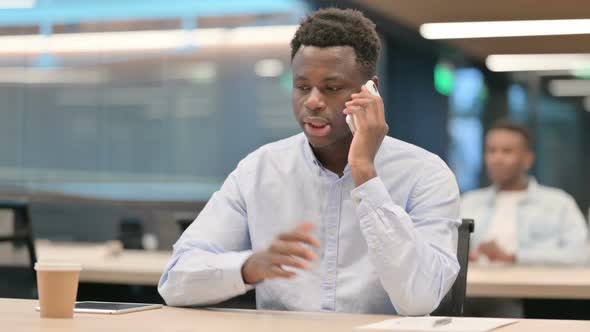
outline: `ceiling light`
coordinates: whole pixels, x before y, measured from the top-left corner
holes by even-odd
[[[213,81],[217,78],[218,72],[217,66],[215,63],[208,61],[202,61],[204,62],[186,64],[180,65],[175,66],[166,70],[165,75],[165,79],[176,79],[189,80],[193,82],[200,83],[209,83]]]
[[[264,59],[258,61],[255,65],[255,72],[257,76],[264,77],[278,77],[283,73],[284,69],[284,65],[280,60],[276,59]]]
[[[503,54],[499,55],[489,55],[486,60],[486,64],[489,69],[496,72],[519,71],[538,71],[561,70],[573,70],[590,68],[590,54]]]
[[[179,30],[137,31],[89,33],[54,34],[49,36],[33,35],[0,36],[0,55],[20,54],[91,53],[142,51],[176,49],[187,47],[216,47],[270,44],[288,45],[298,26],[262,26],[230,29],[215,28],[211,29],[197,29],[193,31]]]
[[[471,22],[428,23],[424,24],[420,26],[420,34],[427,39],[449,39],[472,38],[507,37],[532,36],[557,35],[590,34],[590,19],[567,19],[565,20],[533,20],[511,21],[493,21]]]
[[[548,89],[550,93],[554,96],[559,97],[569,97],[590,96],[590,80],[574,79],[569,80],[567,79],[561,79],[559,80],[553,80],[549,82]]]
[[[0,0],[0,9],[25,9],[32,8],[36,5],[36,0]]]
[[[21,67],[6,67],[4,68],[0,68],[0,83],[44,84],[63,84],[67,83],[84,84],[95,84],[105,82],[109,80],[109,76],[107,72],[89,69],[81,70],[83,69],[41,69]]]
[[[569,74],[579,78],[590,79],[590,68],[587,68],[583,69],[571,70]]]

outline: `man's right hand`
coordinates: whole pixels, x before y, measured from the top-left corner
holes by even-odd
[[[242,275],[243,279],[246,284],[255,284],[265,279],[282,278],[291,278],[295,277],[295,272],[283,270],[282,266],[287,266],[306,270],[310,268],[310,263],[318,258],[312,250],[307,248],[302,244],[306,244],[320,248],[320,241],[310,233],[316,227],[311,223],[302,223],[293,230],[293,231],[281,234],[276,238],[266,250],[254,253],[245,262],[242,267]]]

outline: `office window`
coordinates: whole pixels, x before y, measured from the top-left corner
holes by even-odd
[[[196,44],[164,50],[157,49],[141,51],[125,50],[125,43],[115,38],[108,46],[122,49],[19,56],[0,54],[0,191],[61,193],[111,199],[200,201],[208,199],[242,158],[263,144],[293,135],[300,131],[291,110],[290,41],[295,25],[308,8],[304,1],[283,0],[251,3],[240,3],[246,14],[222,5],[215,11],[219,16],[185,18],[131,18],[127,21],[105,21],[55,24],[52,28],[53,36],[73,36],[93,33],[103,36],[125,32],[144,32],[157,43],[167,43],[170,39],[158,37],[161,31],[181,31],[202,28],[207,33],[195,35]],[[230,29],[246,26],[255,29],[245,34],[231,34]],[[116,6],[124,4],[92,2],[84,6]],[[157,16],[156,4],[150,4],[144,11]],[[169,32],[171,41],[184,34]],[[282,36],[283,40],[269,43],[268,39]],[[43,28],[22,32],[35,35]],[[232,14],[223,17],[224,9]],[[197,4],[207,9],[214,6]],[[67,6],[61,2],[50,5]],[[72,2],[72,7],[84,5]]]
[[[482,73],[474,68],[462,68],[455,71],[455,86],[450,98],[450,115],[448,123],[448,131],[450,136],[449,153],[449,165],[455,174],[462,193],[479,187],[479,177],[482,167],[483,130],[481,116],[486,96],[486,89]]]
[[[509,112],[508,114],[511,120],[523,124],[527,124],[529,119],[528,104],[528,97],[527,93],[525,89],[522,85],[518,84],[510,84],[507,95],[508,99]]]

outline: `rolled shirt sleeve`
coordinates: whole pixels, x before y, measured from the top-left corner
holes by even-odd
[[[242,265],[252,253],[245,210],[241,193],[236,178],[240,170],[236,170],[227,179],[220,190],[214,194],[198,217],[184,233],[174,246],[172,256],[164,271],[159,283],[158,290],[167,304],[177,306],[214,304],[242,294],[253,287],[244,284],[241,272]]]
[[[398,314],[405,315],[419,315],[428,314],[436,308],[454,283],[460,268],[456,257],[457,239],[457,228],[459,224],[459,191],[453,174],[444,166],[434,163],[434,167],[416,185],[407,205],[407,210],[395,203],[383,182],[378,176],[353,189],[351,194],[360,223],[361,229],[368,246],[370,258],[378,273],[382,284],[389,296]]]

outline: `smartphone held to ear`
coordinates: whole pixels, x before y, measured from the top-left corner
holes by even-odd
[[[376,95],[374,96],[379,96],[379,93],[375,84],[372,80],[368,80],[365,84],[365,86],[371,94]],[[346,122],[348,125],[350,129],[353,134],[356,132],[356,128],[354,115],[350,114],[349,113],[346,117]]]

